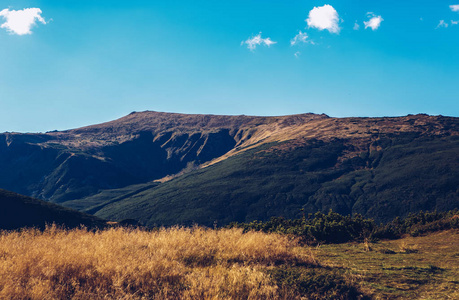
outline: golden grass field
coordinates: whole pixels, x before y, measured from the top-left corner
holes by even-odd
[[[84,229],[64,230],[52,226],[43,232],[32,229],[24,230],[20,232],[3,232],[0,237],[0,299],[269,299],[282,298],[282,292],[263,270],[271,266],[284,264],[295,265],[312,263],[311,257],[299,248],[296,242],[284,236],[256,232],[242,233],[242,229],[227,229],[215,230],[199,228],[169,228],[151,232],[124,228],[114,228],[102,231],[90,232]]]
[[[177,227],[148,231],[120,227],[96,231],[89,231],[85,229],[64,230],[51,226],[44,231],[25,229],[21,231],[0,232],[0,299],[250,299],[459,299],[459,230],[452,230],[434,233],[424,236],[372,243],[356,243],[332,244],[310,247],[298,244],[296,240],[284,235],[251,232],[243,233],[241,229],[207,229],[199,227],[187,228]]]

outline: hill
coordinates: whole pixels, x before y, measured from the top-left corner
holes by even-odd
[[[211,226],[216,222],[221,225],[234,221],[268,220],[271,216],[297,217],[304,213],[333,210],[343,214],[359,213],[382,222],[420,210],[449,210],[459,207],[459,118],[438,116],[416,115],[388,118],[332,118],[325,115],[308,114],[274,117],[195,115],[163,113],[147,111],[132,114],[114,121],[67,131],[38,134],[0,133],[0,187],[60,204],[113,220],[136,219],[147,225],[191,224],[195,222]]]
[[[0,230],[12,230],[27,227],[32,227],[44,229],[47,224],[54,224],[71,228],[79,227],[81,225],[91,228],[99,227],[101,228],[105,226],[105,222],[99,218],[81,213],[67,208],[61,207],[57,205],[0,189]]]

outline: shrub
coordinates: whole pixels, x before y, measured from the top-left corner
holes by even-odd
[[[374,221],[365,219],[361,215],[349,216],[345,216],[330,211],[327,215],[320,212],[313,215],[311,213],[308,218],[303,217],[299,219],[291,220],[280,217],[272,217],[269,221],[265,222],[254,221],[249,223],[231,223],[229,227],[237,227],[242,228],[246,231],[252,230],[256,231],[271,232],[294,235],[300,237],[303,242],[312,243],[319,243],[323,242],[330,243],[338,243],[347,242],[353,240],[363,240],[370,235],[374,228]]]
[[[421,212],[409,214],[406,218],[402,219],[397,217],[389,223],[377,225],[373,220],[364,218],[358,214],[351,216],[343,216],[334,212],[330,211],[326,214],[320,212],[298,219],[291,220],[280,217],[274,217],[266,222],[255,221],[248,223],[230,223],[229,228],[242,228],[246,231],[259,231],[293,235],[300,237],[301,241],[309,244],[326,243],[342,243],[352,241],[360,241],[380,239],[397,239],[406,234],[417,236],[430,232],[455,228],[459,228],[459,211],[458,209],[446,212]]]
[[[406,218],[402,219],[398,217],[388,223],[377,226],[373,232],[371,237],[378,238],[395,239],[400,237],[405,234],[408,234],[412,236],[418,236],[430,232],[459,228],[459,210],[455,209],[447,212],[439,212],[435,211],[431,212],[421,212],[409,214]]]

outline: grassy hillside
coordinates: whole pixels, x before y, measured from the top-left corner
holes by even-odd
[[[331,209],[343,215],[358,213],[381,222],[422,210],[450,210],[459,207],[459,136],[422,136],[414,133],[380,136],[372,142],[366,150],[357,155],[347,156],[349,152],[355,151],[355,141],[337,138],[326,142],[319,140],[300,140],[262,145],[203,169],[197,170],[156,186],[140,189],[124,189],[127,197],[109,198],[104,191],[98,197],[97,207],[90,207],[87,211],[104,218],[116,220],[134,218],[148,226],[197,223],[212,226],[216,221],[218,225],[224,225],[233,221],[244,222],[255,220],[267,220],[273,216],[296,218],[304,213],[327,212]],[[78,205],[78,200],[71,205]],[[106,203],[100,200],[106,198]]]
[[[44,229],[47,224],[56,224],[71,228],[83,225],[90,228],[105,226],[105,221],[93,216],[89,215],[53,204],[0,189],[0,230],[11,230],[26,227],[34,227]]]

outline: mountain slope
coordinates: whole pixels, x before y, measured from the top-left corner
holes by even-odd
[[[215,221],[222,225],[234,221],[268,220],[271,216],[298,217],[303,213],[326,212],[331,209],[342,214],[360,213],[380,221],[387,221],[396,216],[403,216],[421,210],[447,210],[459,207],[459,137],[424,137],[398,136],[384,139],[387,145],[338,162],[340,158],[350,147],[343,139],[328,142],[308,140],[304,145],[285,151],[289,142],[263,145],[206,168],[187,174],[165,183],[134,192],[128,196],[88,210],[98,216],[110,219],[136,218],[148,226],[197,223],[211,226]]]
[[[280,127],[303,124],[315,120],[319,120],[328,117],[308,114],[294,116],[276,117],[221,116],[175,114],[152,112],[134,113],[112,122],[60,132],[51,132],[44,134],[31,134],[9,133],[0,134],[0,187],[37,198],[59,203],[84,197],[95,193],[102,189],[111,189],[162,178],[168,175],[174,175],[186,169],[190,169],[219,157],[231,150],[255,143]]]
[[[330,208],[344,214],[358,212],[382,221],[420,209],[450,209],[458,206],[459,118],[422,115],[388,118],[333,118],[323,115],[308,114],[274,117],[194,115],[153,112],[146,111],[132,114],[111,122],[66,131],[38,134],[0,133],[0,187],[112,219],[136,218],[146,224],[200,223],[210,225],[217,221],[223,224],[233,221],[263,220],[275,215],[297,216],[303,212],[326,211]]]
[[[89,228],[100,227],[105,226],[105,221],[98,218],[50,203],[0,189],[0,230],[11,230],[26,227],[44,228],[48,224],[62,225],[68,228],[78,227],[83,225]]]

